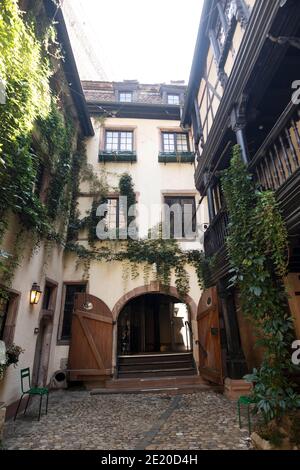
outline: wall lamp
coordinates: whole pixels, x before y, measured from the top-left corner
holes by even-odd
[[[30,303],[31,305],[38,304],[39,301],[41,296],[42,292],[39,285],[37,283],[33,283],[30,293]]]

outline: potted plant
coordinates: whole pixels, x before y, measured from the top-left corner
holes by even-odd
[[[4,376],[5,370],[11,365],[12,365],[16,366],[19,360],[19,358],[20,354],[24,352],[24,351],[21,347],[14,344],[12,344],[5,349],[4,343],[2,341],[1,344],[1,348],[0,346],[1,351],[0,358],[0,380],[2,380]]]

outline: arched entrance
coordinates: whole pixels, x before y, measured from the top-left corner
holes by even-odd
[[[189,375],[197,374],[193,357],[193,344],[191,330],[191,314],[189,306],[171,294],[153,291],[130,297],[120,310],[117,319],[117,333],[116,337],[117,343],[117,377],[122,378],[137,378]]]
[[[191,344],[190,321],[190,316],[188,308],[186,304],[181,302],[176,298],[169,295],[158,293],[145,294],[132,299],[124,306],[119,315],[118,320],[118,355],[124,355],[152,353],[171,353],[190,352],[192,348]]]

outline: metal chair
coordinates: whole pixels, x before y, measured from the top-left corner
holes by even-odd
[[[241,416],[241,405],[243,405],[247,406],[247,413],[248,423],[249,437],[251,434],[251,426],[250,407],[251,405],[256,403],[257,401],[252,398],[248,396],[240,396],[237,403],[238,411],[239,425],[240,429],[242,427]]]
[[[24,395],[29,395],[24,412],[24,416],[26,414],[27,408],[29,404],[31,397],[35,395],[40,396],[39,413],[38,420],[40,420],[43,396],[46,395],[47,398],[46,403],[46,415],[48,410],[48,402],[49,392],[48,388],[38,387],[31,387],[30,372],[30,368],[25,368],[20,371],[21,375],[21,386],[22,394],[20,399],[18,405],[14,418],[15,421]],[[27,386],[26,382],[27,380]]]

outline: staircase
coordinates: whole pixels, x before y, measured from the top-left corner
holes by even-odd
[[[184,353],[154,354],[119,356],[118,361],[118,378],[133,378],[166,377],[191,376],[196,374],[196,371],[192,352],[186,352]]]

